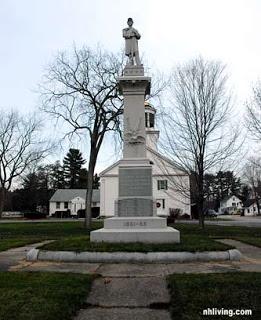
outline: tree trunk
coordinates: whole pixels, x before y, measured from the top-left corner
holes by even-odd
[[[257,198],[256,202],[257,200],[257,215],[260,216],[260,208],[259,199]]]
[[[203,199],[199,199],[198,204],[198,209],[199,213],[198,211],[199,217],[199,224],[202,229],[204,229],[205,226],[204,221],[204,201]]]
[[[201,169],[199,170],[198,179],[198,200],[199,220],[199,224],[202,229],[204,229],[204,178],[203,169]]]
[[[258,217],[260,214],[260,210],[259,197],[256,191],[255,193],[255,198],[257,206],[257,213]]]
[[[2,188],[0,188],[0,219],[2,218],[2,214],[4,209],[5,199],[5,190],[2,186]]]
[[[92,220],[91,211],[92,198],[93,188],[93,179],[95,163],[90,157],[89,167],[88,169],[87,184],[87,188],[85,206],[86,206],[85,211],[85,219],[84,226],[88,229],[90,230],[91,228],[91,218]]]

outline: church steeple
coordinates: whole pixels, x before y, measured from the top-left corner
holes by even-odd
[[[159,131],[157,130],[155,130],[155,119],[156,109],[147,101],[146,100],[144,104],[145,108],[145,120],[146,140],[146,146],[147,146],[152,149],[157,150],[157,144],[159,137]]]

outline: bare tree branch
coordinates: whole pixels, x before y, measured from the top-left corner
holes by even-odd
[[[105,51],[101,49],[93,50],[87,47],[80,49],[74,47],[72,52],[60,52],[54,61],[49,67],[45,75],[40,88],[42,100],[42,110],[49,114],[63,123],[67,123],[70,128],[63,138],[71,138],[75,135],[79,135],[82,132],[88,134],[88,144],[90,148],[88,166],[88,177],[86,203],[86,214],[85,225],[90,229],[91,221],[91,205],[93,177],[98,155],[105,136],[109,132],[115,132],[120,133],[121,129],[121,116],[123,112],[123,99],[118,94],[117,81],[117,77],[122,74],[123,62],[123,54],[116,55]]]
[[[261,137],[261,83],[259,80],[253,88],[253,92],[252,96],[246,104],[247,113],[246,116],[246,124],[249,131],[252,135],[254,139],[259,141]]]
[[[170,82],[171,100],[170,102],[171,106],[169,114],[164,117],[164,130],[165,140],[162,147],[166,154],[178,169],[193,177],[192,181],[195,185],[197,197],[196,201],[199,213],[200,223],[203,228],[204,226],[203,204],[204,202],[204,176],[207,171],[220,166],[226,161],[232,158],[239,149],[238,140],[239,134],[238,130],[234,130],[229,122],[229,116],[231,109],[231,96],[226,87],[227,77],[225,73],[225,68],[221,63],[213,61],[206,61],[202,58],[198,58],[183,65],[177,67],[172,74]],[[184,186],[179,185],[180,193]],[[175,181],[175,185],[180,184]],[[184,193],[188,195],[188,190]]]
[[[41,140],[39,137],[39,132],[42,124],[34,118],[36,117],[22,118],[18,113],[13,111],[6,113],[2,111],[2,116],[0,120],[0,187],[1,191],[0,200],[0,218],[3,210],[5,197],[5,192],[10,189],[15,179],[19,177],[32,165],[42,160],[50,150],[45,141]]]

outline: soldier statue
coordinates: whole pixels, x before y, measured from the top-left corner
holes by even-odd
[[[128,65],[134,65],[134,61],[138,67],[141,65],[140,56],[139,58],[138,40],[139,40],[141,36],[138,31],[134,28],[132,27],[133,25],[133,19],[129,17],[127,21],[128,27],[123,29],[123,36],[125,39],[125,55],[129,57]]]

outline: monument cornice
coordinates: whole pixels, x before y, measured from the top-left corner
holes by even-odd
[[[123,76],[117,78],[119,89],[120,94],[123,94],[123,92],[126,94],[141,94],[146,95],[150,94],[151,79],[150,77],[140,76]]]

